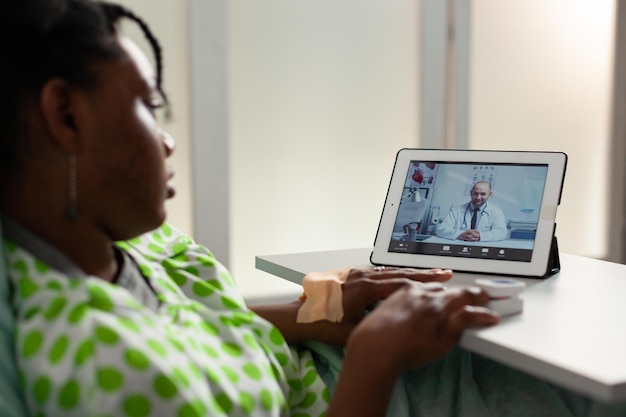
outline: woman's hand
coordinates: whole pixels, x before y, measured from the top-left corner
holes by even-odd
[[[315,340],[335,345],[343,346],[355,326],[359,324],[366,312],[373,307],[376,302],[384,299],[398,289],[408,285],[417,285],[426,290],[441,290],[441,285],[434,284],[448,281],[453,273],[449,270],[434,269],[428,270],[420,270],[408,268],[390,268],[378,267],[374,268],[359,268],[351,269],[346,280],[342,285],[342,305],[344,313],[342,320],[337,323],[326,321],[319,321],[311,323],[295,323],[298,310],[302,304],[302,300],[287,304],[260,306],[250,306],[254,311],[277,326],[288,342],[293,343],[311,340]]]
[[[342,323],[352,325],[356,325],[364,316],[366,311],[372,308],[375,303],[384,299],[400,288],[410,284],[427,284],[422,287],[426,290],[441,290],[441,285],[429,284],[425,283],[441,283],[449,280],[452,276],[452,270],[433,269],[423,270],[408,268],[375,267],[371,268],[352,269],[342,287],[342,292],[344,316]]]
[[[383,302],[355,328],[349,339],[348,346],[349,352],[358,351],[360,355],[371,358],[384,358],[386,369],[398,373],[406,369],[418,367],[434,360],[446,353],[458,340],[461,334],[466,328],[494,324],[499,321],[499,315],[483,307],[489,300],[488,294],[476,287],[462,288],[454,288],[438,291],[428,291],[416,285],[407,285],[396,292]]]
[[[496,314],[482,307],[488,300],[487,294],[478,288],[455,288],[436,292],[424,290],[417,285],[407,285],[395,292],[384,301],[355,328],[348,340],[342,371],[327,414],[328,417],[342,416],[348,413],[365,417],[385,415],[395,381],[403,370],[418,367],[430,362],[445,354],[458,340],[464,329],[497,323],[499,319]]]
[[[408,268],[375,267],[371,268],[351,269],[347,279],[342,285],[342,299],[344,315],[339,323],[324,322],[319,324],[324,327],[321,332],[317,333],[316,340],[337,345],[344,345],[352,330],[360,323],[367,311],[372,310],[377,303],[386,298],[402,287],[409,286],[416,286],[425,291],[440,291],[443,287],[441,283],[449,280],[452,276],[452,270],[433,269],[423,270]]]

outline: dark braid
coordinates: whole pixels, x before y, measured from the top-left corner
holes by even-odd
[[[155,60],[157,89],[167,105],[169,101],[162,85],[163,62],[162,55],[162,49],[159,42],[146,22],[131,11],[130,10],[119,5],[102,1],[98,3],[102,5],[105,14],[109,23],[114,26],[121,18],[127,18],[133,21],[139,26],[150,45],[153,51]],[[165,108],[169,113],[169,105]],[[115,30],[112,26],[110,30]]]
[[[121,57],[125,54],[116,39],[118,22],[123,18],[127,18],[138,24],[154,51],[156,66],[157,88],[167,105],[167,98],[162,87],[162,54],[161,47],[146,23],[128,9],[114,4],[92,0],[1,0],[3,12],[0,16],[0,179],[18,167],[18,139],[27,127],[27,119],[21,110],[26,100],[37,98],[43,85],[49,80],[57,77],[76,87],[91,88],[97,85],[98,81],[93,70],[98,62]]]

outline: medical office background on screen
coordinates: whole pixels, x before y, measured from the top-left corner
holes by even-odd
[[[530,164],[496,164],[433,162],[412,161],[409,166],[389,248],[389,252],[400,252],[420,254],[520,261],[530,262],[532,254],[547,172],[547,165]],[[469,203],[471,186],[478,181],[488,181],[491,185],[492,195],[486,203],[500,207],[505,217],[507,226],[507,235],[505,240],[488,242],[467,242],[451,239],[444,239],[437,236],[437,228],[447,215],[451,207]]]

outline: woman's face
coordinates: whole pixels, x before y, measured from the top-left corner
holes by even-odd
[[[174,140],[157,125],[154,110],[163,103],[157,91],[153,69],[147,58],[131,40],[121,36],[118,41],[127,53],[127,58],[99,64],[96,70],[99,77],[98,87],[88,93],[88,116],[85,121],[85,146],[78,155],[78,186],[79,216],[89,215],[97,228],[106,232],[112,240],[127,239],[158,227],[166,218],[165,200],[174,195],[174,189],[168,182],[174,173],[166,164],[166,158],[173,154]]]

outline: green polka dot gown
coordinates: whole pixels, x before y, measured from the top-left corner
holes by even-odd
[[[129,253],[156,292],[161,305],[156,312],[143,306],[125,289],[96,278],[75,278],[63,276],[12,243],[5,241],[17,328],[15,347],[28,410],[32,416],[116,416],[137,417],[160,416],[177,417],[226,416],[323,416],[328,405],[328,394],[309,353],[290,348],[276,328],[246,308],[230,275],[206,249],[166,224],[159,229],[118,246]]]

